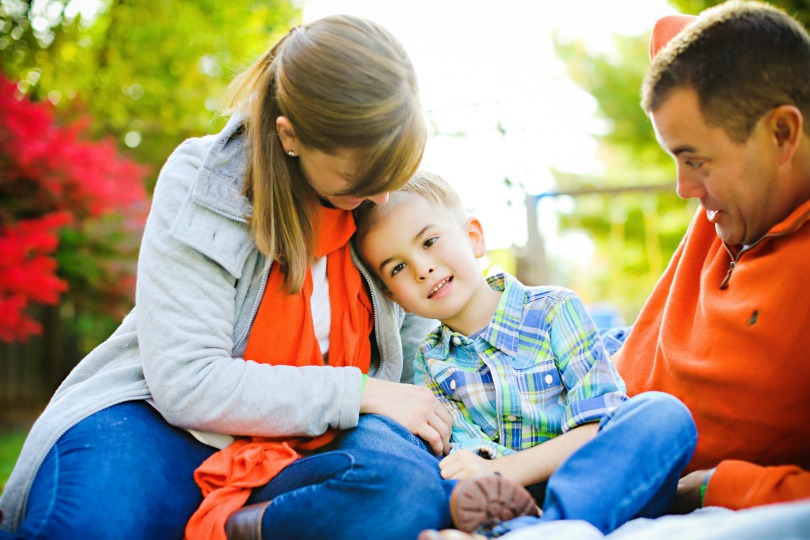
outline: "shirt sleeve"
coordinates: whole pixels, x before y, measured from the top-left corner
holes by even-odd
[[[707,487],[704,506],[721,506],[736,510],[768,504],[792,501],[810,497],[810,472],[799,467],[789,465],[768,467],[737,460],[725,460],[720,463],[711,478]]]
[[[567,402],[562,424],[563,433],[586,423],[597,421],[614,411],[619,404],[626,399],[625,386],[610,356],[607,352],[597,330],[596,326],[580,298],[572,293],[562,299],[553,313],[551,325],[551,346],[559,368],[563,384],[567,391]]]

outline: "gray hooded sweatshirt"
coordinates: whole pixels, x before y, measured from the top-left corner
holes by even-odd
[[[113,335],[84,358],[62,383],[31,430],[0,501],[4,517],[0,529],[14,532],[25,515],[27,498],[36,473],[52,446],[65,432],[85,418],[112,405],[133,400],[148,400],[168,422],[181,428],[224,434],[264,436],[317,436],[330,428],[349,429],[358,423],[361,391],[361,370],[354,368],[270,366],[242,360],[247,338],[262,297],[270,265],[252,241],[246,219],[253,212],[250,203],[242,194],[246,163],[242,121],[235,115],[220,134],[185,141],[173,152],[159,175],[139,254],[136,305]],[[370,287],[374,313],[373,357],[370,376],[391,381],[412,381],[413,361],[418,343],[438,323],[409,315],[384,296],[373,278],[353,251],[354,261]]]

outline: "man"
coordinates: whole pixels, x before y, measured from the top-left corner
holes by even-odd
[[[662,19],[654,28],[651,43],[652,63],[642,88],[642,106],[650,117],[661,145],[677,162],[677,191],[680,197],[699,199],[701,208],[615,360],[631,394],[654,389],[672,393],[690,407],[700,433],[696,452],[679,487],[678,511],[688,511],[707,504],[737,509],[810,497],[810,286],[810,99],[810,37],[796,21],[774,7],[754,2],[728,2],[694,17],[679,16]]]
[[[721,506],[734,509],[806,499],[800,506],[781,505],[770,512],[748,511],[736,523],[727,514],[720,517],[729,536],[757,537],[757,520],[767,520],[771,538],[810,527],[810,306],[810,38],[797,22],[778,9],[761,3],[731,1],[704,11],[699,17],[675,16],[659,20],[653,31],[650,50],[653,59],[642,89],[642,106],[650,117],[661,145],[677,161],[677,192],[683,198],[698,198],[701,206],[668,267],[641,312],[627,340],[614,357],[630,396],[653,389],[674,394],[690,408],[698,428],[698,446],[681,482],[673,512],[688,512],[702,506]],[[700,529],[717,519],[711,512],[683,518]],[[549,538],[550,529],[533,528],[520,538]],[[448,530],[429,538],[470,538]]]

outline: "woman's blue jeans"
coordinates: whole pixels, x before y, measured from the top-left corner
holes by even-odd
[[[51,450],[36,477],[28,499],[27,513],[17,534],[0,533],[0,538],[85,539],[182,539],[186,523],[203,499],[192,472],[215,450],[197,441],[185,431],[171,426],[146,402],[132,402],[117,405],[92,415],[65,433]],[[452,525],[447,502],[454,483],[440,479],[437,458],[431,455],[421,441],[391,419],[373,415],[362,415],[359,425],[337,440],[336,449],[295,461],[265,487],[255,489],[249,502],[273,500],[264,517],[264,538],[312,538],[400,538],[413,540],[423,528],[445,528]]]
[[[690,412],[683,403],[671,395],[659,392],[646,392],[638,395],[622,403],[613,414],[602,419],[597,436],[567,459],[548,481],[542,517],[523,517],[504,523],[496,529],[501,534],[529,525],[563,519],[583,520],[589,522],[606,535],[634,517],[658,517],[665,514],[674,498],[681,472],[691,459],[697,440],[697,431]]]

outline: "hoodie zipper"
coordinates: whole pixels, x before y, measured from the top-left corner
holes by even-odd
[[[356,261],[353,255],[351,257],[352,262],[355,267],[363,277],[369,287],[370,296],[372,304],[373,316],[374,332],[378,350],[380,353],[380,361],[377,369],[373,372],[369,369],[368,375],[373,377],[382,367],[383,359],[384,356],[379,328],[379,319],[378,315],[379,311],[375,293],[375,288],[372,279]]]
[[[739,251],[736,256],[728,245],[723,244],[731,258],[730,266],[727,273],[720,285],[720,289],[724,290],[728,288],[730,279],[734,269],[737,265],[742,255],[751,250],[767,239],[785,236],[793,232],[798,228],[803,225],[810,214],[810,210],[808,212],[796,219],[790,227],[779,233],[768,233],[752,244],[745,247]]]

